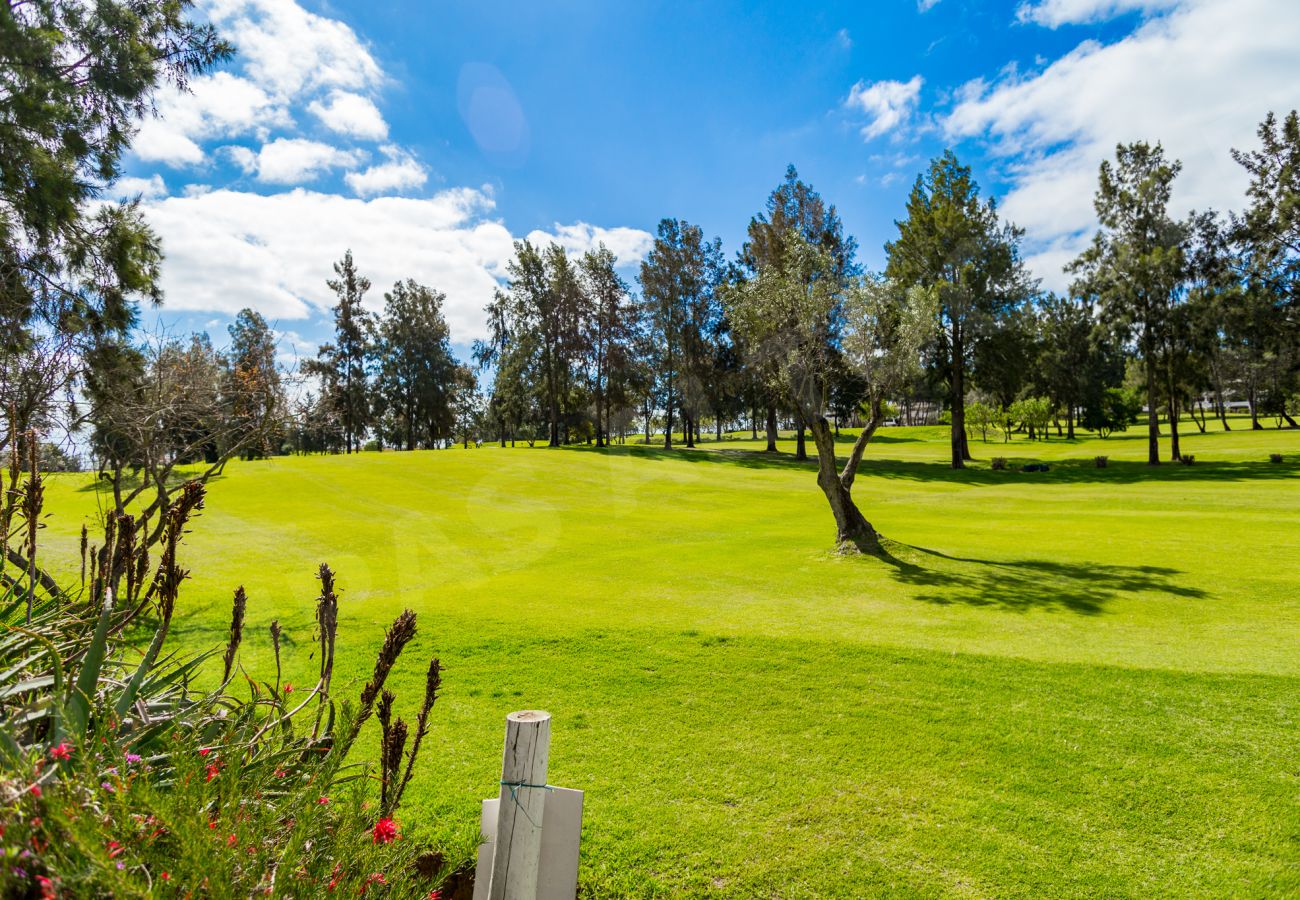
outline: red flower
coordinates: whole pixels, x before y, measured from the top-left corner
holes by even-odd
[[[430,891],[428,895],[427,900],[443,900],[443,896],[440,890],[436,889]]]
[[[50,878],[43,876],[37,876],[36,880],[41,890],[41,898],[53,898],[57,897],[53,883]]]
[[[200,748],[198,752],[201,757],[207,757],[211,752],[213,748],[207,747],[203,748]]]
[[[212,780],[220,773],[220,766],[217,764],[209,764],[206,768],[206,781],[210,782]]]
[[[283,693],[288,694],[294,692],[294,685],[290,682],[286,682],[283,687]]]
[[[238,840],[236,835],[232,833],[228,836],[227,841],[227,846],[232,847],[236,845]]]
[[[42,796],[42,790],[40,786],[36,784],[34,784],[30,787],[29,791],[31,794],[38,798]]]
[[[376,824],[373,829],[373,841],[376,844],[387,843],[394,841],[398,836],[397,826],[392,818],[382,818]]]
[[[170,880],[170,874],[166,871],[160,872],[160,878],[165,881]]]
[[[368,885],[377,884],[387,886],[388,884],[384,875],[378,872],[370,874],[359,888],[359,895],[365,895]]]
[[[56,746],[51,748],[49,752],[51,757],[58,760],[66,760],[70,759],[72,752],[74,748],[65,741],[60,743]]]

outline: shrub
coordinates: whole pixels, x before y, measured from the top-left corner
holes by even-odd
[[[1179,460],[1183,465],[1190,466],[1195,464],[1195,455],[1185,454],[1187,455],[1181,455]]]
[[[1269,458],[1270,462],[1274,464],[1279,464],[1283,463],[1284,459],[1282,453],[1270,453]]]
[[[382,883],[394,894],[426,896],[456,868],[431,849],[401,839],[396,817],[440,688],[441,664],[430,661],[423,700],[412,730],[393,713],[395,698],[383,685],[416,631],[415,613],[404,611],[388,630],[369,679],[356,702],[337,702],[332,688],[339,609],[332,570],[322,564],[313,649],[320,670],[316,686],[299,693],[281,679],[281,626],[273,621],[268,634],[276,665],[274,680],[254,680],[239,663],[248,597],[237,588],[227,646],[188,657],[164,651],[180,589],[188,574],[178,563],[178,548],[205,499],[202,486],[190,481],[177,490],[161,518],[161,557],[150,578],[145,524],[129,514],[110,513],[101,546],[90,548],[83,529],[81,583],[61,584],[35,565],[43,489],[34,454],[24,483],[11,465],[5,503],[0,505],[1,535],[23,535],[8,550],[20,554],[0,596],[0,829],[7,861],[0,871],[0,896],[144,896],[167,884],[175,896],[279,894],[313,896],[337,889],[352,897]],[[372,777],[370,765],[345,761],[371,715],[379,718],[380,764]],[[208,692],[191,687],[207,663],[222,681]]]
[[[991,461],[991,469],[997,471],[1005,470],[1007,466],[1007,459],[1003,457],[994,457]]]
[[[1108,465],[1108,456],[1100,455],[1094,458],[1096,468],[1106,468]]]

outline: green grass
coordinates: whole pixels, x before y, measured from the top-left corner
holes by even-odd
[[[807,465],[755,452],[747,434],[693,453],[640,448],[392,453],[232,464],[214,485],[184,555],[195,576],[183,593],[178,634],[192,648],[223,641],[232,587],[245,584],[256,629],[278,617],[295,639],[288,667],[308,683],[315,565],[329,560],[344,586],[339,681],[361,683],[384,625],[405,605],[420,612],[421,632],[409,655],[440,654],[448,668],[427,757],[400,816],[408,828],[472,842],[480,798],[495,794],[505,713],[543,707],[554,715],[550,782],[587,790],[582,879],[589,896],[711,894],[734,896],[1300,896],[1300,433],[1274,431],[1197,434],[1188,424],[1183,446],[1198,464],[1147,469],[1141,433],[1072,442],[974,442],[971,471],[947,468],[945,429],[887,429],[871,447],[854,495],[890,543],[890,560],[833,556],[831,518]],[[97,501],[84,476],[57,476],[49,490],[52,543],[70,560],[77,527]],[[1050,473],[990,472],[992,456],[1051,462]],[[396,681],[408,707],[418,702],[422,666],[409,658]],[[245,664],[264,671],[270,654],[246,640]]]

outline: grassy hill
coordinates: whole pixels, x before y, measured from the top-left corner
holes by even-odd
[[[1223,896],[1300,894],[1300,433],[1272,431],[1184,435],[1197,464],[1148,469],[1140,433],[1090,440],[972,444],[978,463],[965,473],[947,468],[945,429],[887,429],[869,450],[854,496],[890,542],[890,560],[833,556],[831,518],[807,464],[759,453],[745,435],[695,451],[494,448],[271,460],[229,465],[184,551],[195,576],[181,596],[178,634],[194,648],[223,642],[232,588],[243,583],[251,597],[244,663],[264,675],[270,659],[264,626],[278,618],[290,634],[289,677],[309,685],[315,567],[328,560],[343,586],[339,684],[362,682],[383,628],[404,605],[420,613],[421,632],[409,655],[440,654],[448,669],[425,764],[400,815],[405,826],[473,845],[479,798],[496,794],[504,714],[520,707],[553,712],[551,782],[588,791],[582,881],[591,895]],[[98,496],[86,476],[55,476],[49,489],[52,545],[67,560]],[[400,669],[399,694],[415,704],[423,669],[414,659]],[[1047,474],[1016,470],[1026,460],[1051,462]],[[1010,471],[989,471],[995,454],[1013,459]]]

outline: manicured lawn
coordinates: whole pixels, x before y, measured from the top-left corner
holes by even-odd
[[[587,895],[1278,896],[1300,894],[1300,433],[1272,431],[1198,434],[1188,422],[1183,444],[1198,464],[1147,469],[1141,433],[1072,442],[973,442],[974,469],[949,470],[944,429],[888,429],[870,449],[854,495],[890,543],[891,560],[837,557],[828,552],[834,528],[809,466],[755,452],[748,433],[698,451],[497,449],[284,459],[232,465],[214,485],[184,555],[195,576],[182,595],[179,635],[192,648],[223,642],[231,589],[242,582],[251,598],[244,664],[266,676],[265,625],[278,618],[290,634],[289,677],[308,686],[316,564],[329,561],[343,585],[338,684],[363,682],[383,628],[404,605],[420,612],[421,632],[395,682],[407,708],[417,705],[424,657],[436,652],[448,667],[424,766],[399,817],[406,827],[473,844],[479,798],[495,794],[505,713],[543,707],[554,715],[550,781],[587,790],[582,879]],[[97,501],[84,476],[56,476],[49,490],[51,545],[71,561],[75,531]],[[1048,474],[1016,471],[1029,459],[1051,462]],[[1012,471],[989,471],[993,455],[1010,457]]]

